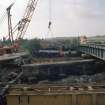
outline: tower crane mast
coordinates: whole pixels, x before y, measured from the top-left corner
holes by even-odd
[[[9,39],[11,42],[12,45],[13,39],[12,26],[11,16],[11,12],[10,11],[12,7],[14,4],[14,3],[10,5],[7,9],[8,21],[8,33]]]

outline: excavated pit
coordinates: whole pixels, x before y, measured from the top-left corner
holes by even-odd
[[[65,61],[54,61],[48,62],[44,61],[39,63],[40,62],[36,62],[33,64],[29,64],[22,66],[23,73],[23,77],[21,78],[21,82],[23,83],[27,83],[31,84],[40,82],[43,83],[74,83],[88,82],[86,83],[95,82],[99,82],[104,81],[104,77],[105,63],[102,61],[97,60],[93,59],[89,59],[77,58],[76,57]]]

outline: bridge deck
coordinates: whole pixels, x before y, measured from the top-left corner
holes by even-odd
[[[95,57],[105,61],[105,45],[101,45],[91,44],[87,44],[85,45],[86,44],[82,45],[78,48],[79,50],[80,51],[86,54],[88,54]]]

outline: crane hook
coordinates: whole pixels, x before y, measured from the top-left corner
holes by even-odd
[[[52,22],[50,20],[49,23],[48,28],[51,29]]]

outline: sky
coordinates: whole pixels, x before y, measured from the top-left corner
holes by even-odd
[[[49,14],[49,0],[39,0],[37,7],[35,11],[31,22],[25,35],[25,38],[40,38],[59,37],[65,37],[85,35],[91,36],[96,35],[105,35],[105,0],[51,0],[51,16],[52,26],[51,30],[53,31],[49,32],[48,30]],[[5,14],[5,10],[11,3],[15,1],[15,3],[11,11],[12,13],[12,23],[14,27],[22,17],[24,13],[28,0],[0,0],[0,38],[3,36],[7,35],[7,17],[3,14]]]

